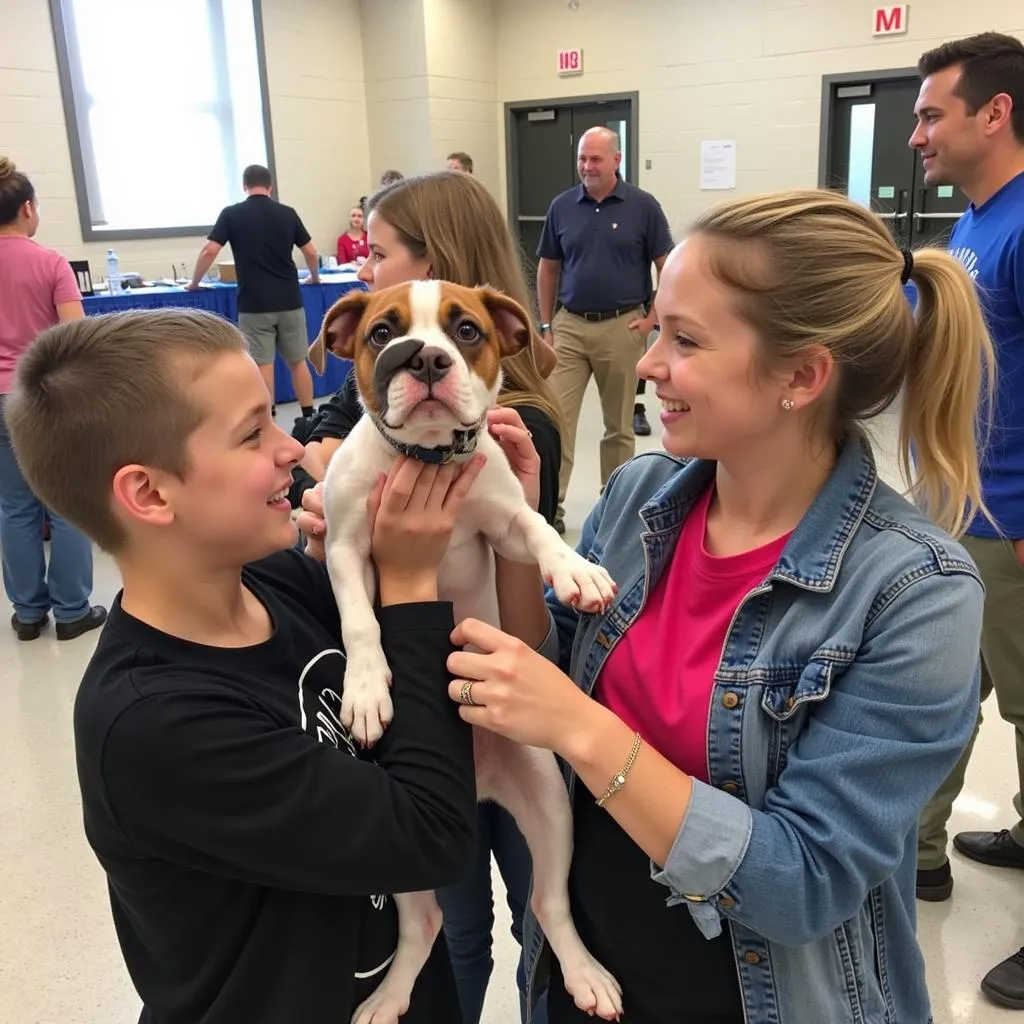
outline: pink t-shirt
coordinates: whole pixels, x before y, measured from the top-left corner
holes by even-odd
[[[56,305],[82,300],[74,273],[65,257],[21,235],[0,235],[0,395],[12,390],[16,361],[40,332],[58,321]]]
[[[711,696],[731,618],[745,595],[763,581],[779,559],[789,534],[757,549],[732,556],[712,557],[704,548],[707,517],[713,490],[710,486],[688,515],[671,562],[653,590],[644,609],[606,659],[594,695],[680,770],[708,782],[707,738]]]

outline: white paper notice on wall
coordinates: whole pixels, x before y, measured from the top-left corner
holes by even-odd
[[[700,189],[705,190],[724,190],[736,188],[736,141],[702,141],[700,149]]]

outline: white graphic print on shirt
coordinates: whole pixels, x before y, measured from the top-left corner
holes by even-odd
[[[950,254],[960,262],[964,266],[972,280],[976,279],[979,271],[978,262],[978,254],[970,247],[964,246],[950,250]]]
[[[341,720],[341,692],[346,658],[340,649],[324,649],[309,660],[301,672],[298,683],[300,723],[303,730],[316,736],[319,742],[329,744],[353,757],[358,757],[357,747]],[[376,978],[391,964],[397,943],[396,916],[393,907],[384,913],[393,900],[385,893],[369,896],[369,907],[362,915],[359,959],[355,976],[357,980]],[[338,808],[341,815],[353,813],[352,809]]]

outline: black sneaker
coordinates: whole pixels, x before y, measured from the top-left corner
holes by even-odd
[[[1024,846],[1019,845],[1012,837],[1009,831],[1005,829],[997,832],[962,832],[953,837],[953,846],[963,855],[978,862],[992,866],[1024,869]]]
[[[634,409],[633,422],[633,426],[634,434],[638,436],[650,436],[652,432],[651,427],[647,419],[644,405],[636,404]]]
[[[930,902],[941,902],[947,900],[951,895],[953,887],[953,880],[949,860],[936,869],[918,869],[916,875],[916,895],[918,899]]]
[[[25,621],[20,619],[15,612],[11,619],[11,625],[19,641],[29,641],[37,639],[40,635],[42,629],[48,625],[49,619],[48,615],[44,615],[41,619],[34,621]]]
[[[989,971],[981,982],[981,988],[989,998],[1000,1005],[1014,1009],[1024,1009],[1024,946],[1021,949]]]
[[[101,606],[94,606],[85,615],[78,619],[70,622],[56,622],[56,636],[59,641],[63,641],[75,639],[85,633],[102,626],[107,616],[107,610]]]

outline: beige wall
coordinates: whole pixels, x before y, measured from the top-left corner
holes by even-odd
[[[386,169],[397,169],[407,176],[432,169],[433,160],[430,139],[425,14],[423,0],[360,0],[359,8],[363,52],[365,56],[365,94],[368,123],[368,155],[372,179],[370,192]]]
[[[367,54],[366,97],[369,124],[368,145],[374,182],[385,169],[394,168],[409,176],[443,168],[448,153],[459,149],[472,155],[476,174],[493,190],[498,188],[498,149],[496,27],[492,0],[361,0],[363,52]]]
[[[829,73],[912,66],[922,50],[945,39],[993,28],[1024,35],[1024,4],[1019,0],[929,0],[911,5],[909,35],[876,41],[870,34],[871,2],[857,0],[581,0],[575,12],[564,0],[263,0],[268,77],[279,185],[283,200],[297,207],[321,250],[330,253],[351,203],[371,189],[388,166],[410,174],[440,168],[449,150],[464,149],[474,157],[479,178],[505,203],[504,102],[637,90],[640,95],[640,184],[659,197],[675,229],[724,194],[699,191],[698,154],[701,139],[735,139],[738,144],[738,192],[816,183],[821,75]],[[44,217],[40,241],[102,267],[103,245],[81,243],[47,0],[0,0],[0,149],[31,175],[40,195]],[[118,243],[122,267],[162,278],[173,263],[194,261],[200,238]],[[586,72],[581,78],[558,79],[554,65],[558,47],[583,46]],[[202,154],[187,154],[178,177],[169,179],[166,187],[194,187]]]
[[[499,187],[497,95],[497,37],[494,5],[491,0],[424,0],[426,31],[431,143],[434,166],[441,167],[450,151],[465,151],[473,158],[475,175],[495,193]]]
[[[1024,35],[1024,4],[1019,0],[927,0],[911,5],[908,35],[879,40],[870,35],[872,3],[855,0],[634,0],[582,0],[574,12],[561,0],[500,0],[496,11],[499,103],[638,90],[640,94],[639,183],[660,198],[674,230],[727,193],[699,191],[699,147],[702,139],[736,139],[738,193],[817,184],[821,76],[825,74],[913,66],[922,51],[944,40],[991,29]],[[554,61],[558,48],[583,47],[585,74],[579,78],[558,79]],[[504,140],[502,131],[500,194],[504,200]]]
[[[263,0],[267,69],[278,181],[283,201],[297,208],[319,249],[333,254],[336,237],[343,229],[350,204],[368,190],[370,173],[366,145],[367,130],[358,0]],[[105,245],[82,242],[58,77],[55,50],[47,0],[0,0],[0,152],[11,157],[32,179],[40,200],[43,220],[37,239],[72,259],[89,258],[96,278],[103,275]],[[115,242],[122,268],[151,277],[169,276],[172,262],[194,264],[202,238]],[[171,170],[164,188],[194,188],[201,169],[201,154],[183,154],[182,165]],[[168,83],[168,103],[173,101],[173,83]],[[211,223],[219,211],[210,210]]]

